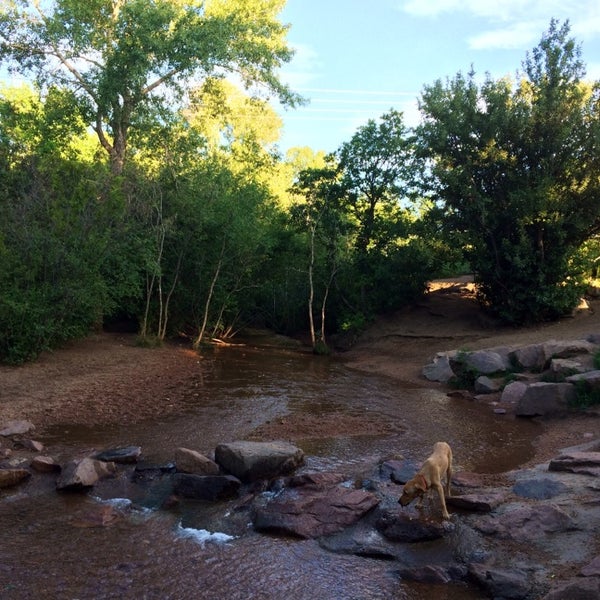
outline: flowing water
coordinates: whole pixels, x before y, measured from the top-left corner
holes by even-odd
[[[163,477],[141,484],[132,483],[131,472],[126,470],[118,479],[104,482],[87,495],[55,493],[53,477],[36,475],[28,483],[0,494],[0,599],[149,599],[272,600],[419,599],[431,598],[452,600],[481,598],[481,593],[467,585],[410,584],[400,580],[393,562],[327,552],[315,540],[299,540],[259,534],[252,530],[247,512],[234,510],[231,503],[208,504],[188,502],[173,510],[157,509],[169,491]],[[398,453],[420,462],[436,440],[446,440],[453,446],[456,470],[496,473],[514,468],[532,456],[531,441],[537,433],[535,424],[492,415],[488,407],[446,396],[442,391],[407,387],[395,381],[350,370],[336,360],[276,350],[224,348],[201,360],[179,415],[131,426],[96,428],[60,426],[48,431],[43,439],[60,461],[87,454],[89,450],[141,445],[145,463],[164,464],[172,461],[175,447],[188,447],[210,455],[218,443],[242,439],[262,423],[295,415],[381,415],[393,426],[381,434],[298,440],[307,457],[303,471],[365,472],[385,456]]]

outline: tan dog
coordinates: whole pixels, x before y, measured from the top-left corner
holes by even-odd
[[[433,448],[433,453],[429,456],[415,476],[404,484],[403,492],[398,501],[402,506],[406,506],[418,497],[421,503],[424,495],[432,488],[435,488],[438,492],[442,507],[442,514],[444,519],[450,519],[446,506],[444,492],[441,482],[441,478],[445,474],[446,479],[445,490],[447,498],[451,496],[452,459],[452,452],[450,446],[445,442],[437,442]]]

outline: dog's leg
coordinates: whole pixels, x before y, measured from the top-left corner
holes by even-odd
[[[448,465],[446,475],[446,497],[451,497],[451,489],[452,467],[452,455],[450,454],[448,462]]]
[[[444,494],[444,490],[440,482],[435,482],[437,483],[432,483],[432,487],[435,487],[438,493],[440,500],[442,508],[442,514],[444,519],[450,519],[450,517],[446,506]]]

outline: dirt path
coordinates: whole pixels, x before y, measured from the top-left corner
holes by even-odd
[[[0,366],[0,425],[11,419],[28,419],[34,423],[39,432],[56,423],[98,423],[134,422],[177,411],[181,394],[195,377],[201,377],[202,357],[181,345],[166,345],[161,348],[148,349],[136,347],[133,336],[103,333],[70,344],[52,353],[45,353],[37,362],[18,367]],[[591,308],[555,324],[528,329],[510,329],[499,327],[483,315],[474,300],[472,286],[467,279],[438,282],[421,304],[377,321],[342,358],[352,368],[395,378],[413,386],[436,386],[420,377],[421,369],[438,351],[524,344],[552,339],[573,339],[600,332],[600,301],[593,302]],[[550,458],[559,448],[580,443],[600,433],[600,420],[595,412],[544,422],[544,433],[536,442],[537,462]],[[278,430],[269,430],[269,436],[289,438],[296,424],[288,421]],[[331,422],[329,435],[344,434],[352,424]]]

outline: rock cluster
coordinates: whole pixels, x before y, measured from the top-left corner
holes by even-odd
[[[516,347],[499,347],[474,351],[463,351],[453,350],[436,354],[432,362],[423,368],[422,373],[428,380],[454,384],[460,387],[466,387],[472,390],[476,398],[497,400],[501,413],[509,410],[518,416],[528,417],[541,416],[561,416],[568,412],[572,407],[588,398],[600,397],[600,369],[595,368],[595,356],[600,356],[600,340],[597,335],[590,335],[587,339],[568,341],[553,341]]]

